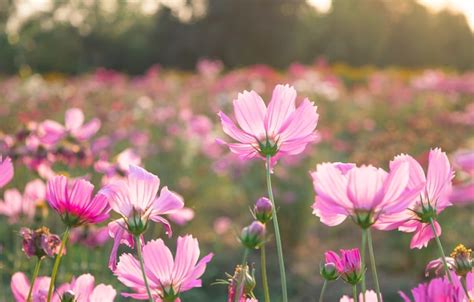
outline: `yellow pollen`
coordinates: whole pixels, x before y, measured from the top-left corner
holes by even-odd
[[[463,244],[458,244],[453,251],[450,256],[453,258],[456,258],[456,256],[461,255],[461,256],[465,256],[469,257],[471,255],[472,251],[471,249],[467,249]]]

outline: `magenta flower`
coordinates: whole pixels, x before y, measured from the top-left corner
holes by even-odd
[[[122,217],[109,223],[109,233],[114,239],[114,245],[111,254],[109,265],[113,270],[115,269],[116,255],[120,242],[133,247],[134,241],[133,236],[143,234],[147,227],[150,220],[163,224],[167,234],[171,236],[171,227],[169,223],[162,215],[173,214],[178,210],[183,208],[184,204],[182,197],[171,191],[165,185],[162,189],[158,198],[156,196],[159,190],[160,180],[157,176],[137,166],[130,165],[127,181],[117,181],[106,186],[99,193],[106,195],[112,209]]]
[[[301,153],[305,148],[307,144],[316,140],[317,136],[314,131],[318,121],[317,107],[306,98],[299,107],[295,108],[296,90],[288,85],[277,85],[273,92],[272,98],[267,108],[261,97],[254,91],[239,93],[237,99],[233,101],[235,117],[240,128],[223,112],[218,113],[225,133],[239,143],[227,143],[220,140],[217,141],[228,146],[231,151],[243,159],[249,159],[257,157],[265,158],[271,155],[273,163],[285,154],[294,155]]]
[[[78,141],[86,141],[100,130],[101,123],[99,119],[95,118],[84,125],[84,115],[81,109],[75,108],[71,108],[66,111],[65,116],[65,124],[64,126],[52,120],[47,120],[41,123],[38,130],[40,141],[45,144],[49,145],[53,145],[57,143],[62,139],[70,136]]]
[[[404,293],[400,291],[399,293],[405,302],[469,302],[471,301],[464,291],[460,280],[453,272],[451,275],[454,282],[454,285],[450,283],[447,277],[433,279],[428,283],[423,283],[412,289],[413,301]],[[474,282],[473,273],[469,273],[466,277],[466,288],[469,295],[474,296]]]
[[[203,275],[207,264],[213,257],[212,253],[204,257],[198,262],[200,252],[198,240],[189,235],[182,237],[178,237],[177,244],[176,255],[174,261],[171,252],[165,245],[161,239],[151,241],[144,245],[143,250],[143,259],[145,267],[145,272],[149,283],[153,298],[157,301],[175,301],[173,299],[178,297],[180,293],[187,291],[195,287],[201,287],[201,281],[199,278]],[[120,282],[134,291],[134,293],[122,293],[123,296],[145,301],[148,297],[142,275],[139,262],[132,254],[124,254],[120,256],[117,268],[114,272]]]
[[[333,251],[329,251],[325,253],[325,263],[334,265],[338,273],[342,278],[345,281],[350,284],[354,285],[358,283],[363,275],[363,271],[362,266],[360,252],[358,248],[348,250],[340,249],[340,256]]]
[[[28,295],[31,285],[28,279],[24,273],[20,272],[16,272],[12,277],[11,282],[11,290],[14,298],[16,302],[27,302]],[[41,276],[36,278],[32,290],[32,298],[31,302],[42,302],[46,301],[47,293],[50,282],[50,277]]]
[[[394,166],[388,173],[382,169],[371,166],[365,166],[357,167],[353,164],[331,163],[318,164],[316,171],[311,173],[316,196],[313,206],[313,212],[325,225],[334,226],[340,224],[349,216],[359,225],[363,228],[373,226],[380,229],[379,220],[401,213],[411,204],[422,188],[423,183],[417,182],[412,189],[407,190],[409,180],[409,165],[405,163]]]
[[[6,158],[2,160],[2,156],[0,154],[0,188],[4,186],[9,182],[10,182],[13,177],[14,170],[13,169],[13,165],[10,158],[6,157]]]
[[[25,217],[30,220],[32,219],[35,213],[36,207],[38,203],[44,200],[46,192],[46,187],[42,181],[38,179],[30,182],[26,185],[25,190],[23,195],[16,189],[12,189],[6,190],[4,194],[4,198],[3,202],[0,202],[0,215],[4,215],[9,217],[9,223],[16,223],[20,218]]]
[[[105,195],[98,193],[91,199],[94,186],[89,182],[82,179],[71,180],[64,176],[55,176],[47,182],[46,198],[51,207],[60,215],[64,223],[70,227],[75,227],[87,223],[95,224],[103,221],[109,217],[110,208]]]
[[[404,232],[415,233],[410,244],[410,248],[419,248],[426,247],[429,241],[435,237],[435,235],[430,225],[430,219],[432,219],[436,230],[437,236],[441,235],[441,228],[436,219],[439,214],[447,207],[452,205],[449,199],[452,188],[452,184],[453,172],[446,154],[438,148],[430,151],[429,158],[429,166],[426,176],[421,166],[415,159],[408,155],[398,155],[390,164],[390,166],[399,166],[408,163],[410,180],[408,187],[410,189],[416,187],[418,183],[426,183],[420,195],[405,211],[390,219],[389,227],[398,226],[399,230]]]
[[[51,302],[69,301],[86,302],[113,302],[115,298],[116,294],[116,290],[110,285],[100,284],[94,287],[95,279],[91,274],[83,274],[77,278],[73,278],[72,282],[61,285],[56,291]]]

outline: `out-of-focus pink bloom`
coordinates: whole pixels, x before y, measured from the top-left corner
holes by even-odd
[[[38,258],[42,258],[46,256],[52,257],[59,252],[59,248],[61,243],[59,236],[50,233],[49,228],[43,227],[33,231],[33,230],[26,228],[21,228],[20,234],[23,238],[22,243],[23,247],[22,248],[25,253],[28,257],[37,256]]]
[[[228,217],[223,216],[218,218],[214,221],[213,228],[216,234],[221,235],[227,232],[230,228],[232,224],[232,220]]]
[[[50,206],[59,214],[66,225],[73,227],[88,223],[93,224],[101,222],[108,218],[110,209],[106,195],[99,193],[92,198],[92,194],[94,187],[90,182],[82,179],[71,180],[64,176],[55,176],[47,182],[46,198]]]
[[[427,277],[432,273],[436,276],[441,276],[446,273],[445,272],[444,263],[442,259],[443,258],[438,258],[431,261],[426,265],[425,270],[425,276],[428,276]],[[451,257],[445,257],[445,259],[447,263],[448,269],[454,271],[456,270],[456,264],[455,260]]]
[[[472,301],[467,297],[462,287],[460,279],[452,272],[452,280],[454,281],[454,285],[448,280],[447,276],[433,279],[428,283],[423,283],[412,289],[411,292],[413,296],[413,301],[404,293],[400,291],[399,293],[405,302],[468,302]],[[471,297],[474,295],[474,286],[473,273],[468,273],[466,277],[466,287],[468,292]]]
[[[357,284],[360,280],[363,274],[361,259],[359,249],[355,248],[350,250],[340,250],[340,256],[336,253],[332,251],[325,252],[325,263],[327,264],[331,263],[335,265],[337,271],[343,280],[351,284]]]
[[[459,184],[454,187],[450,197],[451,201],[456,204],[468,204],[474,202],[474,150],[470,150],[466,151],[461,151],[455,154],[454,159],[454,166],[461,170],[461,177],[463,172],[467,175],[465,175],[466,180],[462,183]]]
[[[175,223],[179,225],[184,225],[190,221],[194,218],[195,214],[194,210],[190,208],[184,207],[184,208],[173,211],[167,215],[170,220]]]
[[[365,301],[363,293],[361,293],[360,292],[358,301],[375,302],[377,302],[378,301],[376,292],[372,290],[367,290],[365,293]],[[341,297],[340,302],[354,302],[354,299],[345,295],[346,296]]]
[[[4,201],[0,203],[0,214],[9,217],[9,221],[12,223],[16,223],[21,217],[25,217],[31,220],[33,218],[37,204],[45,199],[46,189],[45,185],[40,179],[31,181],[26,185],[25,190],[23,195],[16,189],[10,189],[5,191],[4,196]]]
[[[329,163],[318,164],[316,171],[311,173],[316,196],[313,206],[313,212],[325,225],[334,226],[340,224],[349,216],[359,225],[364,228],[372,226],[379,228],[378,223],[380,219],[396,215],[405,210],[419,193],[423,186],[423,182],[419,182],[410,190],[406,190],[409,182],[409,165],[406,163],[393,166],[388,174],[382,169],[371,166],[365,166],[357,167],[353,164]]]
[[[63,298],[65,296],[71,299],[66,301],[89,302],[113,302],[115,298],[116,294],[116,290],[110,285],[100,284],[94,287],[95,279],[91,274],[83,274],[77,278],[73,278],[72,282],[61,285],[55,292],[52,301],[57,302],[64,301]]]
[[[419,248],[426,247],[428,243],[435,235],[430,224],[430,218],[434,221],[436,232],[439,237],[441,234],[441,228],[435,218],[447,207],[452,205],[449,199],[452,188],[452,179],[454,175],[448,159],[445,153],[438,148],[429,151],[429,164],[426,176],[421,166],[415,159],[408,155],[400,155],[395,157],[389,166],[394,167],[409,164],[409,173],[410,181],[407,188],[411,189],[416,188],[419,183],[426,183],[419,196],[405,211],[393,217],[388,218],[384,221],[389,229],[393,229],[396,225],[400,231],[414,233],[413,237],[410,244],[410,248]]]
[[[69,135],[79,141],[86,141],[100,130],[101,123],[99,119],[95,118],[84,125],[84,115],[81,109],[75,108],[71,108],[66,111],[65,116],[65,124],[64,126],[52,120],[47,120],[41,123],[38,130],[41,142],[48,145],[53,145],[57,143],[62,139]]]
[[[0,188],[4,186],[9,182],[10,182],[13,177],[14,170],[13,169],[13,165],[10,158],[7,157],[2,160],[2,158],[0,155]]]
[[[81,228],[76,228],[71,231],[69,242],[74,243],[82,244],[90,248],[101,247],[110,239],[108,226],[98,228],[91,225],[87,225]]]
[[[104,160],[100,160],[95,163],[94,167],[97,172],[105,174],[105,179],[102,181],[106,183],[110,182],[120,180],[120,178],[125,177],[128,173],[130,165],[136,165],[136,166],[141,164],[141,157],[136,154],[132,149],[126,149],[117,155],[115,162],[109,162]]]
[[[218,112],[224,132],[239,143],[227,143],[221,140],[217,141],[228,146],[231,151],[243,159],[249,159],[257,157],[264,158],[268,155],[272,156],[272,163],[286,154],[295,155],[303,152],[307,144],[316,140],[318,136],[314,131],[318,121],[317,107],[306,98],[299,107],[295,108],[296,90],[288,85],[277,85],[274,90],[272,98],[267,108],[261,97],[254,91],[240,93],[233,103],[235,117],[240,128],[223,112]]]
[[[182,237],[178,237],[177,244],[176,255],[174,261],[171,252],[161,239],[151,241],[144,245],[143,250],[143,260],[147,277],[153,297],[157,301],[162,301],[162,299],[176,297],[181,293],[189,290],[195,287],[201,287],[202,283],[200,279],[204,272],[207,264],[213,257],[212,253],[204,257],[198,262],[200,252],[198,240],[189,235]],[[139,262],[132,254],[123,254],[120,258],[117,268],[114,272],[120,282],[134,291],[134,293],[122,293],[123,296],[140,300],[144,300],[148,299]]]
[[[11,282],[11,290],[14,298],[16,302],[27,302],[28,295],[31,285],[28,279],[24,273],[20,272],[16,272],[12,277]],[[43,276],[38,276],[35,281],[33,286],[32,293],[32,302],[45,302],[47,298],[48,289],[50,284],[50,278]]]
[[[182,197],[171,191],[165,185],[162,189],[158,198],[156,196],[159,190],[160,180],[157,176],[137,166],[130,165],[127,180],[120,180],[112,183],[104,187],[99,193],[106,195],[112,209],[122,217],[109,223],[109,233],[114,239],[114,245],[111,254],[109,265],[114,271],[115,267],[117,250],[121,242],[129,245],[133,245],[133,235],[141,235],[146,230],[149,220],[163,224],[167,234],[171,237],[171,227],[168,221],[162,217],[183,208],[184,204]]]
[[[197,64],[196,67],[197,71],[203,76],[209,78],[213,78],[217,76],[221,72],[223,68],[223,64],[222,62],[218,60],[200,59]]]

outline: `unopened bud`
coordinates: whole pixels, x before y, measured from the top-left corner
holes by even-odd
[[[75,293],[73,291],[69,290],[65,292],[64,293],[62,297],[61,302],[74,302],[76,297],[75,298]]]
[[[271,220],[272,216],[272,209],[273,207],[271,202],[268,198],[264,197],[260,197],[257,201],[254,208],[254,213],[257,220],[265,224],[266,223]]]
[[[321,276],[326,280],[331,281],[336,280],[339,276],[338,271],[337,273],[336,265],[333,263],[327,263],[323,265],[321,265],[320,272]]]
[[[265,237],[266,229],[264,224],[258,221],[254,221],[253,223],[248,226],[242,229],[241,235],[240,238],[241,243],[246,247],[250,249],[254,249],[258,248],[264,243],[265,239]]]

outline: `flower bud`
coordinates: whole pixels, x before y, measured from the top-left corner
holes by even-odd
[[[456,273],[461,276],[465,276],[468,273],[472,271],[473,266],[472,251],[471,249],[467,249],[464,245],[460,244],[454,249],[454,250],[451,254],[451,256],[454,260],[456,269]]]
[[[336,253],[332,251],[325,252],[326,264],[333,264],[335,267],[339,276],[346,282],[352,285],[357,285],[360,281],[362,277],[365,270],[364,264],[362,264],[359,249],[355,249],[347,250],[340,250],[340,256]]]
[[[248,226],[242,229],[241,235],[240,238],[241,243],[246,247],[250,249],[256,249],[260,247],[264,242],[265,238],[266,229],[264,224],[258,221],[254,221],[253,223]]]
[[[257,200],[254,209],[255,218],[262,223],[266,223],[271,220],[272,216],[272,209],[273,207],[271,202],[268,198],[264,197],[262,197]]]
[[[50,233],[49,229],[45,227],[42,227],[34,231],[30,229],[26,228],[21,228],[20,233],[23,238],[23,245],[22,249],[28,257],[36,256],[40,258],[47,256],[52,257],[57,254],[61,243],[59,236]]]
[[[140,213],[135,212],[128,220],[127,222],[128,228],[131,234],[138,236],[144,233],[146,230],[148,226],[148,222],[146,219],[145,222],[140,214]]]
[[[321,265],[320,269],[320,273],[323,278],[328,281],[331,281],[336,280],[339,276],[338,271],[337,273],[336,265],[333,263],[327,263],[323,265]]]
[[[61,302],[75,302],[76,295],[75,294],[72,290],[67,290],[69,291],[64,292],[62,298],[61,297]]]
[[[245,299],[254,297],[253,291],[256,285],[256,282],[254,274],[254,268],[251,272],[248,265],[243,266],[241,265],[237,265],[233,276],[229,279],[228,284],[228,301],[234,301],[236,296],[239,296],[239,301],[245,301]]]

